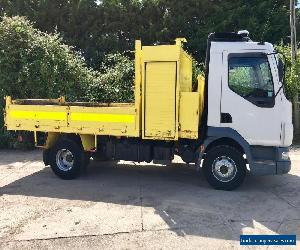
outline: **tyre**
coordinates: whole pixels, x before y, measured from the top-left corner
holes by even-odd
[[[91,154],[87,152],[85,152],[84,155],[84,167],[87,167],[90,163]]]
[[[82,147],[75,142],[71,140],[67,139],[60,139],[57,143],[50,151],[49,155],[49,159],[50,165],[54,173],[58,176],[63,179],[68,179],[66,180],[73,179],[79,177],[86,163],[86,158],[82,149]]]
[[[217,146],[211,149],[206,155],[203,168],[204,174],[209,184],[216,189],[221,190],[233,190],[239,187],[243,182],[246,175],[246,163],[242,153],[241,153],[235,148],[230,146],[223,145]]]
[[[50,150],[48,149],[44,149],[43,152],[43,161],[45,166],[48,166],[50,164],[49,160],[49,156]]]

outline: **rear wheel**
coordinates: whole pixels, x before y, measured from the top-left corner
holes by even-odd
[[[50,151],[49,155],[49,159],[50,165],[52,169],[56,175],[63,179],[73,179],[78,177],[81,173],[83,168],[86,164],[86,158],[82,149],[82,147],[75,142],[71,140],[67,139],[61,139]]]
[[[242,154],[235,148],[230,146],[223,145],[217,146],[211,149],[207,154],[204,161],[204,166],[203,170],[206,178],[210,185],[216,189],[225,190],[233,190],[239,187],[243,183],[246,173],[246,163],[244,158]]]

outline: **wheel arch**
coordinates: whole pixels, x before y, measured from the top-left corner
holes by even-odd
[[[95,135],[78,134],[74,134],[70,133],[71,134],[65,133],[61,133],[49,132],[47,136],[47,139],[44,148],[47,150],[51,149],[59,140],[64,139],[68,139],[73,141],[80,145],[84,151],[88,151],[95,150],[96,146],[96,142]]]
[[[231,146],[237,149],[240,153],[245,154],[245,150],[244,149],[238,142],[233,139],[229,137],[223,137],[216,139],[210,143],[205,147],[205,153],[207,153],[211,148],[222,145],[226,145]]]
[[[235,130],[231,128],[226,128],[208,127],[207,134],[207,136],[204,142],[204,148],[205,148],[204,152],[200,153],[198,162],[202,161],[201,160],[210,149],[216,146],[223,145],[229,145],[234,147],[241,153],[246,155],[247,161],[250,164],[252,161],[252,156],[249,143]]]

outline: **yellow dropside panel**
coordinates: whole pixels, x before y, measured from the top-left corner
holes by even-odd
[[[138,136],[139,131],[137,130],[139,121],[136,118],[136,110],[134,106],[122,107],[81,107],[71,106],[69,112],[69,126],[79,133],[83,134],[92,134],[115,135],[134,136]]]
[[[145,138],[175,139],[176,133],[176,81],[176,62],[152,62],[146,64],[145,89],[144,97],[145,107],[145,116],[144,114],[145,123],[144,134]]]
[[[137,110],[133,104],[131,105],[116,107],[94,107],[72,106],[48,105],[21,105],[9,104],[6,107],[5,123],[8,130],[22,130],[47,132],[62,133],[72,133],[96,135],[105,135],[122,136],[139,137],[139,121],[137,118]]]
[[[179,117],[180,128],[179,137],[183,138],[196,139],[198,138],[198,134],[199,114],[199,93],[197,92],[182,92],[181,95],[180,102]]]
[[[55,128],[60,127],[67,127],[67,107],[61,106],[43,105],[39,106],[33,105],[12,105],[14,104],[6,106],[6,125],[9,130],[32,130],[30,131],[44,129],[48,130],[51,127]]]

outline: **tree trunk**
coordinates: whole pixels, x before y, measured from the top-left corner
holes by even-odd
[[[295,0],[290,0],[290,17],[291,37],[291,57],[292,67],[296,62],[297,51],[296,32],[296,23],[295,4]],[[295,136],[296,135],[300,132],[297,131],[300,131],[300,117],[298,101],[298,93],[296,93],[294,98],[293,99],[293,120],[295,132]]]
[[[299,134],[300,130],[299,131],[300,125],[300,116],[298,100],[298,95],[297,93],[293,100],[293,122],[295,133],[295,135]]]

